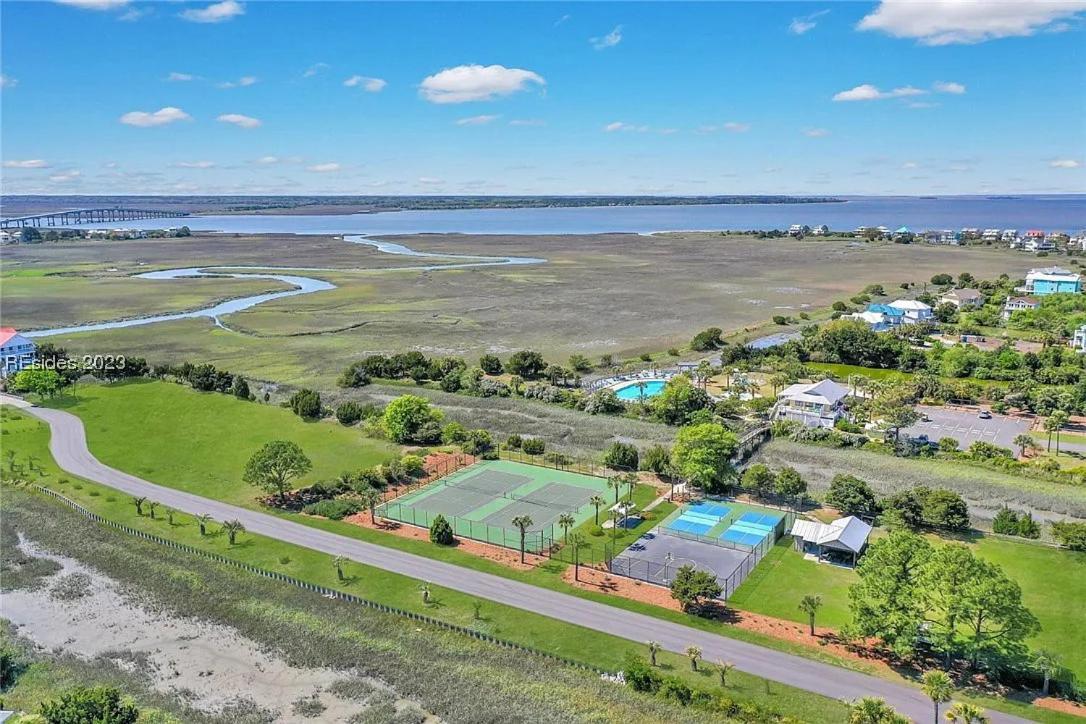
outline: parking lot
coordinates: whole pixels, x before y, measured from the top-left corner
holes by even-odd
[[[1028,432],[1032,423],[1029,419],[991,413],[991,419],[981,419],[975,409],[918,406],[917,410],[928,419],[906,428],[901,431],[911,437],[926,435],[933,443],[946,436],[957,440],[961,449],[967,449],[974,441],[983,441],[1002,447],[1017,451],[1017,447],[1012,441],[1017,435]]]

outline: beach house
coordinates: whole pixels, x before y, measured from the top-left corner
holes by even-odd
[[[1077,353],[1086,353],[1086,324],[1083,324],[1074,331],[1073,337],[1071,342],[1071,346]]]
[[[983,306],[985,298],[983,294],[975,289],[955,289],[947,292],[939,297],[940,304],[950,304],[960,310],[969,309],[975,309]]]
[[[922,302],[915,300],[902,299],[894,301],[887,305],[890,309],[900,311],[900,324],[911,324],[929,321],[932,319],[933,313],[932,307]]]
[[[1051,266],[1053,267],[1034,268],[1026,276],[1025,285],[1017,290],[1030,295],[1039,296],[1061,293],[1082,293],[1082,276],[1061,267]]]
[[[1015,311],[1035,309],[1039,306],[1039,302],[1036,298],[1025,296],[1009,296],[1003,307],[1002,316],[1003,321],[1006,322]]]
[[[796,550],[814,557],[819,561],[830,560],[855,564],[866,548],[871,531],[872,526],[854,516],[847,516],[828,523],[800,519],[796,519],[790,531]]]
[[[0,331],[0,377],[6,377],[10,374],[20,371],[34,364],[36,360],[36,345],[28,338],[18,333],[13,327],[2,327]]]
[[[832,380],[822,380],[818,382],[794,384],[787,387],[779,392],[773,414],[774,419],[801,422],[804,426],[831,428],[845,415],[845,401],[849,394],[848,388]]]

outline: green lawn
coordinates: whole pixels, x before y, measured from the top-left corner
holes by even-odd
[[[141,381],[109,385],[80,385],[73,393],[46,401],[45,405],[67,410],[83,419],[90,448],[103,463],[170,487],[248,507],[258,507],[255,498],[263,493],[242,481],[243,470],[249,457],[267,442],[278,439],[296,442],[313,462],[313,470],[298,482],[302,484],[371,466],[395,455],[397,449],[388,443],[363,437],[357,429],[345,428],[333,420],[306,423],[289,410],[256,402],[241,401],[225,394],[197,392],[188,387],[167,382]]]

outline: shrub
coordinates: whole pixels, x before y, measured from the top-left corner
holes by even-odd
[[[546,365],[541,354],[537,352],[529,350],[522,350],[513,354],[505,365],[506,369],[512,374],[528,379],[535,379],[540,377],[546,367]]]
[[[358,501],[350,499],[339,498],[320,501],[307,505],[302,509],[306,514],[324,517],[334,520],[340,520],[361,511],[364,506]]]
[[[411,454],[407,454],[400,459],[400,463],[403,473],[408,476],[413,477],[421,476],[424,472],[424,459],[418,455]]]
[[[523,438],[521,444],[521,448],[523,452],[529,455],[540,455],[544,453],[545,449],[545,443],[542,439],[536,438]]]
[[[625,470],[632,471],[638,469],[639,455],[637,448],[631,444],[619,442],[615,442],[610,445],[603,458],[603,463],[609,467],[618,470]]]
[[[58,699],[45,702],[41,705],[41,714],[44,720],[52,724],[74,724],[78,722],[107,722],[111,724],[134,724],[141,714],[136,707],[122,700],[120,691],[112,687],[101,686],[89,688],[77,686],[63,692]]]
[[[923,518],[926,525],[951,530],[965,530],[969,528],[969,517],[967,505],[960,495],[947,489],[935,489],[928,492],[923,500]]]
[[[959,447],[959,442],[957,439],[950,437],[944,437],[939,439],[938,444],[938,448],[940,452],[948,453],[952,453],[957,451]]]
[[[639,359],[645,362],[649,362],[653,359],[652,358],[651,354],[646,352],[639,355]]]
[[[446,444],[460,444],[467,438],[468,432],[466,428],[458,422],[453,421],[449,423],[442,428],[442,442]]]
[[[630,655],[627,659],[623,670],[624,680],[635,691],[647,693],[656,693],[660,688],[663,677],[645,661],[635,656]]]
[[[505,444],[505,448],[511,450],[521,449],[522,444],[522,439],[520,435],[512,434],[507,437]]]
[[[354,425],[362,419],[363,415],[363,408],[361,404],[353,401],[346,401],[338,406],[335,413],[337,420],[342,424],[347,426]]]
[[[439,423],[443,416],[439,410],[432,409],[428,400],[412,395],[402,395],[386,405],[382,420],[382,425],[390,438],[397,443],[415,442],[428,444],[441,439],[441,430]]]
[[[662,681],[659,691],[660,696],[666,699],[674,701],[684,706],[690,705],[693,694],[692,689],[683,681],[675,677],[668,677]]]
[[[645,450],[640,456],[639,466],[641,470],[653,472],[659,474],[664,474],[668,472],[670,468],[671,451],[666,447],[661,445],[654,445]]]
[[[437,545],[452,545],[455,541],[452,527],[443,515],[439,514],[433,520],[430,527],[429,534],[430,541]]]
[[[462,450],[469,455],[478,456],[490,451],[493,447],[493,442],[489,432],[483,429],[477,429],[469,432],[461,445]]]
[[[788,322],[787,317],[780,315],[775,315],[771,318],[773,322],[778,325],[786,325]]]
[[[1056,521],[1051,523],[1051,527],[1053,535],[1059,544],[1075,551],[1086,551],[1086,523],[1082,522],[1060,522]]]
[[[305,388],[294,393],[290,398],[288,404],[295,414],[305,419],[315,419],[321,417],[322,411],[321,399],[319,393]]]
[[[695,351],[711,351],[717,349],[723,345],[722,332],[720,328],[712,327],[696,334],[691,341],[691,348]]]
[[[479,361],[479,366],[487,375],[498,375],[502,374],[504,368],[500,359],[496,355],[488,354],[481,357]]]
[[[851,515],[870,514],[878,511],[878,505],[874,493],[866,482],[852,475],[836,474],[832,480],[828,491],[825,497],[825,502],[840,511],[845,515]]]

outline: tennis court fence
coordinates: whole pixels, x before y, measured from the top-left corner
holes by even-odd
[[[455,536],[466,538],[519,551],[521,546],[521,534],[519,530],[490,525],[480,521],[474,521],[452,515],[443,515],[453,529]],[[377,516],[383,518],[428,529],[438,514],[392,501],[378,506],[376,510]],[[553,525],[548,525],[538,530],[529,530],[524,533],[524,549],[528,552],[549,556],[551,550],[557,542]]]
[[[774,541],[770,540],[770,536],[766,536],[758,545],[751,545],[730,541],[719,538],[678,530],[664,526],[660,526],[657,531],[666,535],[716,546],[746,552],[752,552],[772,546]]]
[[[462,453],[454,456],[444,456],[434,464],[425,468],[424,475],[404,485],[392,486],[382,491],[383,502],[388,502],[421,489],[462,469],[473,465],[478,461],[476,457]]]

